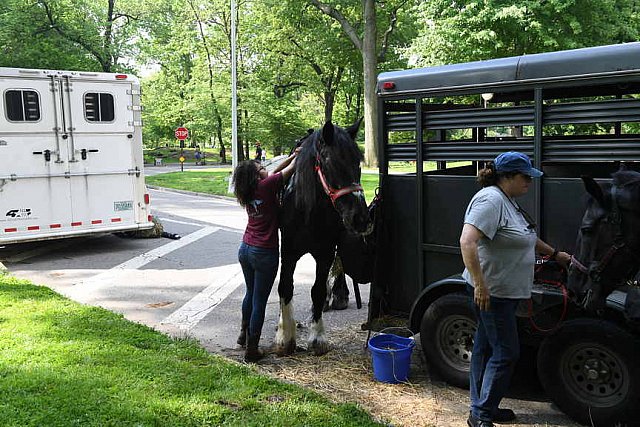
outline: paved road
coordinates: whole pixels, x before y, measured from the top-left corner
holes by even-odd
[[[200,340],[208,350],[225,353],[237,353],[236,339],[240,322],[240,306],[244,291],[243,279],[237,259],[237,251],[246,222],[246,215],[234,200],[188,195],[165,191],[150,190],[154,214],[160,218],[166,231],[182,235],[180,240],[123,238],[111,235],[9,246],[0,250],[0,259],[12,274],[49,286],[58,292],[77,301],[106,308],[123,314],[129,319],[177,336],[191,336]],[[302,322],[307,318],[311,304],[309,295],[315,267],[313,259],[307,256],[299,264],[295,277],[297,283],[295,292],[296,318]],[[348,320],[363,323],[366,319],[366,306],[358,311],[353,301],[349,309],[335,313],[328,313],[325,320],[329,329]],[[263,334],[265,344],[272,343],[278,318],[277,281],[269,301]],[[368,286],[362,286],[363,301],[368,301]]]

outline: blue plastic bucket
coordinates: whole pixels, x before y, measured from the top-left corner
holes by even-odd
[[[371,338],[368,343],[368,347],[371,351],[374,377],[377,381],[388,383],[393,383],[406,382],[408,377],[409,370],[412,351],[415,345],[415,341],[413,337],[407,338],[392,334],[381,334]]]

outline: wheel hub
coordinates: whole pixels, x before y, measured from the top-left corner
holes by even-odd
[[[624,364],[614,352],[596,343],[588,344],[584,343],[574,347],[565,353],[563,374],[568,388],[581,400],[594,404],[605,405],[611,405],[623,399],[629,386],[629,374]]]
[[[440,330],[438,334],[441,348],[447,361],[458,369],[463,369],[467,370],[471,359],[473,344],[473,337],[475,333],[476,325],[466,317],[462,316],[451,316],[441,323]]]

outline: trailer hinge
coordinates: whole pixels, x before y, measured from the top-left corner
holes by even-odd
[[[64,173],[64,177],[67,179],[70,179],[71,176],[69,171],[67,171]]]
[[[133,168],[135,169],[128,169],[128,175],[136,175],[136,177],[140,177],[141,172],[139,168],[137,167]]]
[[[142,127],[143,126],[143,122],[141,121],[129,121],[128,124],[130,126],[138,127]]]
[[[15,174],[11,174],[10,176],[10,180],[12,181],[16,181],[17,179],[17,175]]]
[[[141,90],[134,89],[131,89],[126,91],[126,93],[130,95],[141,95]]]
[[[143,106],[139,105],[128,105],[127,108],[128,110],[135,111],[143,111]]]

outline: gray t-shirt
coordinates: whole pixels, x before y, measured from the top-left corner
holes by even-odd
[[[530,298],[534,272],[536,235],[535,230],[528,228],[528,223],[517,209],[515,204],[497,186],[490,186],[482,189],[472,197],[465,214],[464,223],[473,225],[485,235],[478,242],[478,252],[480,264],[490,295],[496,297],[516,299],[526,299]],[[474,285],[471,275],[466,268],[463,273],[463,277],[469,284]]]

